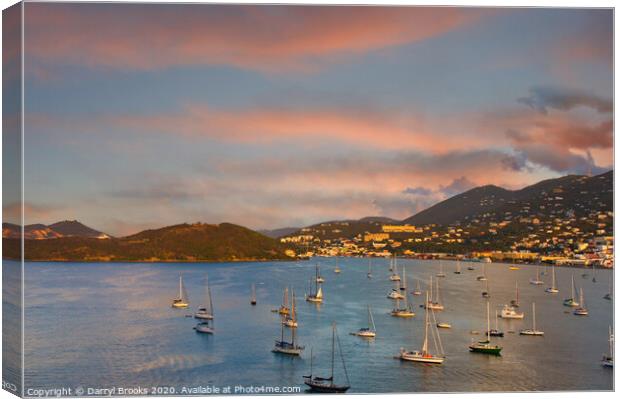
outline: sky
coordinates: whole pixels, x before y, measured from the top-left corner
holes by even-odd
[[[74,218],[94,228],[118,236],[181,222],[236,223],[255,229],[302,226],[328,220],[381,216],[403,219],[439,201],[479,185],[493,184],[512,189],[568,174],[600,173],[613,168],[612,11],[604,9],[368,7],[25,3],[25,223],[47,223]]]

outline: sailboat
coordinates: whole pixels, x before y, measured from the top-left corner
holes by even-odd
[[[428,329],[431,324],[429,318],[429,311],[427,307],[425,311],[425,334],[422,349],[414,351],[407,351],[401,347],[398,357],[402,360],[424,363],[437,364],[442,364],[446,358],[441,354],[434,355],[428,351]],[[440,336],[436,329],[433,329],[432,332],[435,345],[435,352],[439,353],[437,342],[441,346]],[[427,291],[426,296],[426,302],[429,303],[429,296]]]
[[[290,310],[288,301],[289,299],[288,287],[285,287],[283,295],[283,300],[282,305],[277,309],[271,311],[274,312],[278,313],[282,315],[286,315],[289,314]]]
[[[388,298],[397,300],[402,299],[406,298],[405,297],[401,292],[400,281],[396,281],[394,282],[395,288],[392,288],[391,292],[387,295]]]
[[[392,269],[392,274],[391,274],[389,279],[392,281],[400,281],[401,279],[400,275],[398,273],[398,269],[395,258],[394,257],[394,261]]]
[[[456,271],[455,269],[454,274],[461,274],[460,262],[458,259],[456,262]]]
[[[256,305],[257,303],[256,294],[256,290],[254,282],[251,287],[251,299],[250,301],[251,305]]]
[[[596,274],[595,263],[593,263],[592,266],[592,270],[593,274],[592,281],[594,283],[596,283]]]
[[[524,313],[522,312],[520,313],[516,311],[514,307],[506,305],[504,305],[504,306],[500,313],[500,317],[506,319],[523,319],[524,317]]]
[[[206,289],[205,304],[200,306],[194,315],[195,319],[208,320],[212,320],[213,318],[212,307],[213,309],[210,287],[208,280],[208,277],[205,277]]]
[[[412,295],[417,296],[421,295],[422,293],[420,288],[420,284],[419,280],[416,280],[416,287],[414,291],[412,291]]]
[[[588,311],[585,305],[585,302],[583,296],[583,290],[581,287],[580,289],[579,303],[580,305],[573,312],[574,315],[585,316],[587,316],[589,312]]]
[[[274,347],[271,352],[294,356],[300,356],[303,350],[304,350],[304,346],[300,346],[296,341],[296,328],[291,328],[291,342],[285,341],[284,332],[285,323],[281,321],[281,335],[280,340],[276,340]],[[296,321],[294,318],[293,320],[296,325]],[[294,300],[294,294],[293,296],[293,302]]]
[[[564,306],[573,307],[577,307],[580,305],[578,301],[577,303],[576,296],[574,280],[574,275],[571,275],[571,294],[570,298],[564,299],[563,304]]]
[[[605,367],[613,367],[614,341],[614,336],[612,332],[611,326],[609,326],[609,354],[605,354],[603,355],[601,365]]]
[[[535,278],[530,278],[529,282],[533,285],[541,285],[545,283],[541,280],[541,277],[540,268],[538,265],[537,267],[537,273]]]
[[[322,303],[323,299],[322,287],[318,279],[319,275],[319,273],[318,264],[316,268],[316,273],[314,286],[314,290],[308,295],[306,295],[306,301],[311,302],[318,303]]]
[[[210,334],[214,334],[214,317],[213,304],[211,294],[210,286],[207,278],[206,280],[208,305],[201,306],[195,314],[194,317],[202,321],[197,324],[194,328],[196,332]]]
[[[368,327],[364,327],[360,329],[356,332],[350,334],[366,338],[372,338],[376,337],[376,329],[370,306],[369,304],[368,306]]]
[[[545,290],[548,293],[558,293],[559,291],[556,286],[555,270],[555,266],[552,266],[552,285]]]
[[[336,324],[332,323],[332,343],[331,366],[331,370],[330,377],[325,378],[325,377],[314,376],[312,368],[313,362],[313,357],[311,353],[311,371],[310,375],[304,376],[304,383],[309,387],[311,391],[325,393],[345,393],[350,387],[349,379],[341,348],[339,339],[337,339],[336,330]],[[346,385],[339,385],[334,383],[334,375],[335,353],[336,339],[338,343],[338,347],[346,380]]]
[[[612,282],[613,280],[610,276],[608,292],[602,297],[607,300],[611,300],[612,298]]]
[[[336,265],[334,271],[334,273],[338,274],[341,273],[341,269],[339,268],[338,261],[338,257],[336,257]]]
[[[408,302],[408,295],[405,288],[404,293],[404,301],[405,303],[403,308],[400,308],[400,300],[398,297],[396,300],[396,304],[395,308],[391,311],[391,315],[395,317],[409,318],[415,316],[415,314],[412,310]],[[406,286],[406,271],[403,267],[403,282]]]
[[[519,307],[519,294],[518,281],[515,281],[515,289],[516,295],[515,299],[511,300],[510,304],[511,304],[512,307]]]
[[[292,328],[297,328],[298,326],[297,320],[296,317],[296,300],[295,295],[293,290],[292,292],[291,311],[289,315],[285,315],[283,318],[282,323],[286,326]]]
[[[179,274],[179,293],[177,298],[173,299],[172,306],[174,308],[187,308],[189,305],[189,300],[185,289],[183,283],[182,274]]]
[[[544,335],[544,331],[537,330],[536,327],[536,317],[535,308],[535,304],[533,301],[532,306],[532,316],[533,314],[532,323],[532,328],[530,329],[525,329],[520,331],[520,335],[538,336],[542,336]]]
[[[446,275],[443,271],[443,264],[441,260],[439,262],[439,271],[436,275],[436,277],[445,277]]]
[[[504,336],[504,332],[498,329],[498,313],[496,309],[495,312],[495,328],[490,330],[489,333],[490,336],[498,337],[502,337]]]
[[[501,346],[491,344],[490,335],[490,330],[489,307],[489,303],[487,300],[487,339],[484,341],[480,341],[476,343],[472,342],[469,346],[470,351],[475,353],[479,353],[496,355],[500,355],[502,348]]]
[[[485,281],[487,280],[486,269],[486,264],[483,264],[483,275],[477,276],[477,281]]]
[[[316,282],[318,283],[322,283],[326,280],[321,276],[320,272],[320,269],[317,263],[316,268]]]
[[[429,283],[430,291],[430,298],[426,301],[426,305],[424,306],[428,308],[428,309],[435,310],[439,311],[444,310],[444,306],[440,303],[439,297],[440,299],[439,292],[439,282],[438,278],[436,281],[437,283],[435,293],[435,299],[433,296],[433,284],[432,275],[430,278],[430,285]]]
[[[481,292],[482,297],[486,298],[490,298],[490,292],[488,282],[488,281],[485,277],[485,290]]]
[[[368,269],[367,278],[370,279],[372,278],[372,258],[369,258],[369,265]]]

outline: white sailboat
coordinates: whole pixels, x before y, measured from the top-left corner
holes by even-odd
[[[405,297],[401,292],[400,281],[395,281],[394,284],[395,288],[393,288],[389,294],[386,296],[390,299],[398,300],[406,298]]]
[[[187,308],[189,305],[189,300],[185,289],[183,283],[182,274],[179,274],[179,293],[177,298],[173,299],[172,306],[174,308]]]
[[[341,269],[339,268],[338,261],[338,257],[336,257],[336,265],[334,271],[334,273],[338,274],[341,273]]]
[[[316,282],[319,283],[323,283],[325,281],[324,277],[322,277],[320,273],[320,269],[317,263],[316,268]]]
[[[532,306],[532,328],[530,329],[525,329],[520,331],[520,335],[537,336],[544,336],[544,331],[538,330],[536,328],[536,319],[535,304],[533,301]]]
[[[321,284],[318,279],[319,273],[318,265],[317,264],[316,271],[316,275],[314,281],[315,281],[314,286],[314,290],[308,295],[306,295],[306,301],[316,303],[322,303],[323,299],[322,285]]]
[[[284,315],[283,318],[282,323],[286,326],[292,328],[297,328],[298,326],[296,315],[296,299],[294,291],[292,291],[291,310],[290,314],[288,315]]]
[[[206,277],[207,295],[208,305],[201,306],[195,314],[194,317],[201,320],[194,328],[196,332],[210,334],[214,334],[214,316],[213,303],[211,295],[210,285]]]
[[[455,269],[454,274],[461,274],[460,260],[457,259],[456,264],[456,271]]]
[[[412,291],[412,293],[414,296],[418,296],[422,294],[420,286],[420,280],[418,279],[416,279],[416,287],[414,291]]]
[[[391,274],[389,279],[392,281],[400,281],[401,279],[401,278],[398,272],[398,268],[396,263],[396,259],[394,257],[394,260],[392,270],[392,274]]]
[[[585,305],[585,303],[583,295],[583,290],[584,289],[580,288],[579,303],[580,305],[573,312],[574,315],[583,316],[587,316],[589,312],[588,311]]]
[[[540,285],[544,284],[540,277],[541,276],[540,271],[540,266],[537,266],[537,272],[535,277],[534,278],[530,278],[529,282],[533,285]]]
[[[504,306],[500,313],[500,317],[506,319],[523,319],[524,317],[524,313],[522,312],[520,313],[516,311],[514,307],[508,305],[504,305]]]
[[[288,300],[289,302],[289,296],[288,287],[285,287],[283,294],[283,298],[282,305],[277,309],[272,310],[272,312],[278,313],[281,315],[285,315],[289,314],[290,310]]]
[[[350,334],[366,338],[372,338],[376,337],[376,329],[373,316],[371,310],[370,305],[368,305],[368,327],[364,327],[360,329],[356,332]]]
[[[558,293],[559,291],[556,286],[555,270],[555,266],[552,266],[552,282],[551,287],[548,287],[545,291],[548,293]]]
[[[416,316],[408,302],[408,296],[406,288],[406,269],[403,268],[403,281],[405,288],[403,291],[404,293],[404,306],[402,309],[400,306],[400,300],[398,297],[396,300],[396,304],[395,308],[391,311],[391,315],[395,317],[408,318]]]
[[[609,354],[605,354],[603,355],[601,365],[604,367],[613,367],[614,345],[614,334],[612,334],[612,329],[610,325],[609,327]]]
[[[443,271],[443,264],[441,260],[439,262],[439,271],[436,275],[436,277],[445,277],[446,275]]]
[[[570,298],[564,299],[563,304],[564,306],[573,307],[579,307],[579,303],[576,299],[575,285],[574,282],[574,276],[572,273],[571,278],[571,294]]]
[[[205,293],[206,291],[205,300],[205,304],[199,306],[198,310],[195,312],[194,316],[196,319],[207,320],[213,320],[212,307],[212,301],[210,287],[208,279],[208,275],[205,278]]]
[[[444,306],[440,303],[439,286],[439,281],[437,278],[436,282],[435,297],[433,297],[433,280],[431,275],[429,284],[430,290],[430,298],[426,302],[425,307],[430,308],[428,309],[440,311],[444,310]]]
[[[443,350],[440,352],[439,348],[443,346],[441,346],[440,336],[437,330],[431,324],[429,318],[429,310],[428,307],[425,311],[425,334],[423,344],[421,350],[407,351],[401,347],[399,357],[401,360],[432,364],[442,364],[446,358],[443,354]],[[432,334],[435,346],[435,351],[437,354],[430,353],[428,349],[429,345],[428,338],[429,325],[432,329]],[[429,303],[429,296],[427,291],[426,296],[426,302]]]
[[[280,323],[281,325],[281,336],[280,340],[276,340],[272,352],[286,355],[295,356],[300,356],[304,349],[304,346],[299,345],[296,341],[296,328],[291,328],[291,342],[285,341],[284,332],[284,323]]]

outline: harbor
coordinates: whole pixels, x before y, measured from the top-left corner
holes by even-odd
[[[385,296],[394,286],[389,259],[373,259],[371,280],[367,258],[316,258],[302,262],[143,264],[26,263],[26,386],[46,386],[54,384],[97,386],[103,379],[113,379],[119,383],[178,387],[190,384],[212,384],[216,386],[245,384],[301,387],[305,393],[304,375],[329,376],[334,322],[338,327],[335,381],[350,385],[349,393],[581,390],[612,390],[613,369],[602,365],[603,354],[609,353],[609,327],[612,323],[612,301],[603,298],[608,293],[612,270],[597,270],[596,283],[566,267],[555,270],[557,294],[544,292],[551,283],[552,271],[542,268],[543,285],[527,284],[537,274],[537,266],[524,266],[512,271],[507,264],[485,264],[486,281],[477,281],[484,265],[476,264],[473,271],[461,266],[461,274],[445,273],[438,297],[445,309],[432,314],[451,328],[438,328],[445,358],[441,364],[426,364],[395,359],[402,350],[422,350],[427,325],[424,306],[429,279],[440,271],[440,262],[397,258],[396,268],[408,281],[400,281],[412,292],[419,283],[424,295],[406,295],[415,317],[392,317],[395,301]],[[469,346],[486,338],[488,300],[491,316],[515,299],[515,281],[519,281],[519,311],[524,319],[498,319],[498,327],[505,336],[491,338],[493,345],[501,345],[501,356],[471,353]],[[194,314],[207,301],[217,312],[213,333],[196,333]],[[587,302],[588,316],[577,316],[562,303],[571,293],[571,276]],[[296,296],[295,329],[282,325],[282,315],[272,310],[282,307],[284,290]],[[272,352],[275,340],[289,340],[294,329],[295,344],[305,348],[298,357]],[[340,267],[341,273],[322,273],[322,303],[298,300],[316,292],[317,263],[323,271]],[[532,329],[532,306],[535,301],[536,329],[544,331],[544,336],[532,338],[518,334],[521,330]],[[188,308],[172,308],[171,303],[183,290]],[[369,338],[351,335],[362,327],[370,327],[377,335]],[[443,260],[442,270],[454,271],[457,264]],[[488,282],[490,298],[479,295]],[[244,369],[242,382],[236,371]],[[348,375],[340,364],[340,352]],[[181,273],[184,289],[178,288]],[[58,350],[70,346],[72,351]]]

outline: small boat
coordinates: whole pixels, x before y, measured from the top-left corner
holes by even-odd
[[[254,282],[251,287],[251,298],[250,302],[253,306],[257,304],[256,294],[256,290]]]
[[[292,290],[291,311],[289,315],[284,315],[283,318],[282,322],[286,327],[293,328],[297,328],[298,326],[296,315],[296,298],[294,292]]]
[[[551,287],[548,287],[545,291],[545,292],[550,293],[558,293],[559,291],[556,286],[555,271],[555,266],[552,266],[552,282]]]
[[[583,290],[584,289],[580,288],[580,292],[579,301],[580,304],[573,312],[574,315],[583,316],[587,316],[589,312],[588,311],[585,305],[585,302],[583,296]]]
[[[392,289],[392,290],[387,296],[388,298],[397,300],[406,298],[405,297],[405,296],[399,292],[400,291],[396,289]]]
[[[416,280],[416,288],[413,292],[412,290],[412,295],[417,296],[421,295],[422,293],[420,288],[420,284],[419,280]]]
[[[437,284],[434,297],[433,294],[433,281],[431,275],[429,286],[430,291],[430,295],[425,304],[425,308],[440,311],[444,310],[444,306],[440,303],[439,294],[439,279],[436,280]]]
[[[594,283],[596,283],[597,279],[596,281],[596,274],[595,263],[593,263],[592,266],[592,270],[593,274],[592,281]]]
[[[524,317],[524,313],[522,312],[520,313],[516,311],[514,307],[506,305],[504,305],[504,306],[500,313],[500,317],[504,319],[523,319]]]
[[[610,276],[608,292],[602,297],[607,300],[611,300],[612,298],[612,280],[613,280]]]
[[[535,304],[533,301],[532,306],[532,327],[533,328],[529,329],[520,330],[520,335],[537,336],[544,336],[544,331],[537,330],[536,327],[536,317],[535,308]]]
[[[179,293],[177,298],[173,299],[172,306],[174,308],[187,308],[189,305],[189,301],[185,288],[183,284],[182,274],[179,274]]]
[[[367,274],[367,278],[370,279],[372,278],[372,258],[369,258],[369,266]]]
[[[201,305],[195,313],[193,318],[204,320],[212,320],[213,316],[212,309],[213,309],[212,302],[210,287],[208,280],[208,277],[205,277],[206,293],[205,301],[205,305]]]
[[[614,336],[612,332],[611,326],[609,326],[609,354],[604,354],[602,358],[601,365],[604,367],[609,367],[613,368],[614,340]]]
[[[511,300],[510,304],[511,304],[512,307],[518,308],[519,306],[519,294],[518,281],[515,281],[515,299]]]
[[[470,266],[467,267],[467,271],[468,270],[472,271],[475,270],[475,267],[474,267],[470,265]]]
[[[306,295],[306,301],[316,303],[322,303],[323,299],[323,296],[321,284],[318,279],[319,275],[319,269],[317,264],[316,269],[316,275],[314,281],[315,279],[314,290],[308,295]]]
[[[394,257],[394,260],[392,268],[392,273],[389,278],[392,281],[400,281],[401,279],[400,275],[398,274],[398,270],[396,262]]]
[[[429,318],[429,311],[428,307],[425,311],[425,334],[423,344],[421,350],[407,351],[403,348],[401,348],[399,353],[398,358],[404,361],[409,361],[421,363],[436,364],[442,364],[446,358],[444,357],[439,333],[436,329],[432,329],[433,339],[435,346],[435,352],[442,354],[434,355],[428,351],[428,331],[431,324]],[[426,298],[426,302],[429,303],[429,296],[427,291]]]
[[[489,307],[489,303],[487,300],[487,339],[483,341],[473,342],[469,345],[470,352],[477,353],[493,355],[499,356],[502,349],[502,347],[498,345],[493,345],[491,342],[490,328]]]
[[[370,306],[369,304],[368,306],[368,327],[364,327],[360,329],[356,332],[350,334],[365,338],[372,338],[376,337],[376,329]]]
[[[571,275],[571,297],[566,299],[564,299],[563,304],[564,306],[571,307],[579,307],[580,303],[576,300],[576,296],[574,280],[574,275]]]
[[[330,393],[345,393],[350,387],[349,379],[341,349],[339,339],[337,340],[336,329],[336,324],[332,323],[332,343],[331,366],[331,376],[326,378],[313,375],[313,355],[311,352],[311,370],[310,375],[304,376],[304,383],[309,387],[311,392]],[[338,344],[338,348],[344,371],[346,380],[346,384],[340,385],[334,383],[334,369],[335,353],[336,339]]]
[[[458,259],[456,262],[456,270],[452,273],[457,274],[461,274],[460,262]]]
[[[490,330],[488,333],[491,336],[498,337],[502,337],[504,336],[504,332],[498,329],[498,314],[496,309],[495,312],[495,328]]]
[[[540,285],[544,284],[540,277],[541,276],[540,271],[540,267],[537,267],[537,273],[535,278],[530,278],[529,282],[533,285]]]
[[[281,323],[281,335],[280,340],[276,340],[272,352],[292,356],[300,356],[303,350],[304,350],[304,346],[298,345],[296,341],[296,334],[297,328],[291,328],[291,342],[285,341],[284,332],[285,323]]]
[[[452,327],[451,324],[450,324],[446,322],[439,322],[435,325],[439,328],[441,328],[450,329]]]
[[[412,310],[408,302],[408,295],[406,291],[406,271],[403,267],[403,286],[405,287],[404,292],[404,306],[402,309],[400,306],[400,298],[396,298],[396,307],[392,310],[390,314],[395,317],[409,318],[415,316],[415,314]]]
[[[443,271],[443,264],[441,260],[439,262],[439,271],[436,275],[436,277],[445,277],[446,275]]]

